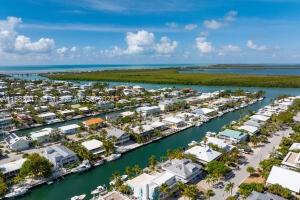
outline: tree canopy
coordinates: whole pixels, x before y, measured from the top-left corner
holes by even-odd
[[[51,168],[52,166],[52,164],[45,158],[36,153],[33,153],[28,156],[26,161],[23,164],[20,170],[20,173],[21,177],[31,176],[34,177],[47,177],[51,176],[52,172]]]

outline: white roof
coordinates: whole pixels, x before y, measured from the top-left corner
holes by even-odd
[[[49,135],[54,130],[51,128],[45,128],[43,129],[42,129],[38,131],[33,132],[30,134],[32,139],[37,138]]]
[[[47,112],[47,113],[40,114],[37,116],[42,117],[56,116],[55,113],[51,112]]]
[[[200,108],[204,114],[208,114],[212,112],[216,112],[215,111],[214,109],[206,108]]]
[[[158,176],[153,175],[149,175],[149,174],[144,173],[134,178],[127,181],[127,184],[133,187],[139,187],[147,184],[151,184],[152,180]]]
[[[170,123],[177,124],[183,122],[183,120],[177,117],[166,117],[168,118],[164,118],[163,120]]]
[[[240,130],[244,130],[252,134],[256,133],[258,130],[258,128],[254,126],[246,125],[244,125],[237,128]]]
[[[268,120],[270,117],[269,117],[262,115],[254,115],[250,117],[252,119],[262,121],[264,122]]]
[[[60,130],[63,131],[71,130],[79,128],[80,126],[76,124],[72,124],[68,125],[59,127]]]
[[[273,166],[267,181],[268,184],[278,184],[294,192],[299,193],[300,191],[300,173],[298,172],[283,168],[275,166]]]
[[[0,169],[3,174],[4,174],[15,171],[20,169],[23,164],[26,160],[27,159],[23,158],[21,159],[7,163],[0,165]]]
[[[290,150],[300,150],[300,143],[293,143],[289,149]]]
[[[214,137],[210,137],[208,136],[206,137],[207,139],[206,143],[209,144],[209,143],[217,145],[220,148],[222,148],[228,151],[232,149],[233,147],[233,146],[227,143],[226,144],[226,140]]]
[[[216,159],[221,155],[221,153],[217,151],[215,151],[210,148],[206,146],[207,147],[199,146],[195,146],[190,149],[189,149],[184,152],[188,154],[192,154],[194,155],[201,161],[207,162],[207,163]]]
[[[94,139],[90,140],[80,143],[88,150],[91,151],[102,147],[102,145],[103,145],[101,141]]]
[[[175,176],[171,173],[166,171],[164,172],[154,179],[153,182],[154,183],[159,186],[160,186],[165,183],[169,180]]]

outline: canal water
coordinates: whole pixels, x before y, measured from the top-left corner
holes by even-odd
[[[31,190],[29,193],[18,199],[27,200],[65,200],[69,199],[73,196],[85,193],[90,197],[90,192],[98,186],[104,184],[108,184],[113,173],[117,171],[123,173],[126,167],[129,166],[138,165],[143,168],[147,165],[148,159],[152,154],[159,158],[165,155],[167,150],[182,147],[187,147],[188,143],[194,140],[201,140],[207,131],[212,131],[217,132],[225,125],[234,120],[237,120],[251,111],[255,111],[264,106],[270,103],[270,100],[275,98],[280,95],[284,94],[295,95],[300,95],[300,89],[282,88],[279,89],[275,88],[248,88],[226,87],[187,86],[185,85],[175,85],[175,86],[180,88],[185,87],[190,87],[203,92],[207,92],[225,89],[244,89],[250,91],[255,91],[262,90],[266,91],[266,98],[262,101],[240,110],[235,111],[231,113],[228,113],[219,118],[214,119],[206,123],[199,127],[193,127],[163,139],[127,153],[123,155],[120,159],[103,165],[86,172],[79,174],[75,174],[67,176],[62,180],[50,185],[43,185]],[[155,89],[165,87],[173,87],[174,85],[144,84],[137,84],[149,89],[151,88]],[[110,83],[113,84],[133,84],[131,83]],[[26,129],[26,133],[30,132]],[[63,122],[58,125],[63,125]]]

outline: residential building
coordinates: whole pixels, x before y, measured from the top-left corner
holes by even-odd
[[[229,129],[225,129],[224,131],[219,132],[218,136],[219,138],[231,141],[235,143],[240,143],[238,142],[246,141],[248,137],[247,134],[244,133],[239,131]]]
[[[106,129],[107,133],[107,137],[110,138],[115,137],[116,139],[116,140],[115,144],[118,145],[123,144],[129,141],[130,139],[130,138],[129,134],[124,131],[123,130],[112,127],[113,128],[108,128]]]
[[[177,183],[175,176],[171,173],[167,172],[161,172],[163,173],[152,174],[148,174],[144,173],[126,182],[129,187],[133,190],[133,194],[134,198],[141,200],[155,200],[164,199],[163,194],[160,194],[159,187],[164,184],[166,184],[170,189],[172,191]]]
[[[193,110],[192,113],[199,115],[212,116],[218,114],[218,113],[215,109],[205,108],[198,108],[200,109]]]
[[[52,112],[46,112],[48,113],[43,113],[38,115],[38,117],[39,117],[44,120],[47,121],[54,120],[56,118],[56,114]]]
[[[6,163],[0,165],[0,171],[1,171],[3,175],[6,180],[10,179],[18,175],[19,171],[21,168],[23,164],[26,160],[27,159],[22,158],[21,159],[14,161],[13,161]]]
[[[91,129],[102,127],[105,125],[105,121],[101,118],[91,118],[91,119],[84,121],[83,124],[85,127],[86,128],[88,129],[93,128]]]
[[[264,115],[260,115],[256,114],[257,115],[253,115],[249,118],[255,121],[262,122],[266,122],[270,117]]]
[[[99,197],[97,200],[131,200],[128,197],[119,192],[115,191],[111,191],[104,195]]]
[[[173,129],[184,127],[186,124],[181,118],[177,117],[166,117],[168,118],[164,118],[163,121],[165,123],[171,128],[175,128]]]
[[[293,143],[289,149],[291,151],[296,151],[300,150],[300,143]]]
[[[9,129],[11,129],[13,126],[13,119],[10,115],[6,114],[1,114],[0,119],[0,129],[4,130]]]
[[[36,142],[41,143],[48,142],[50,140],[51,132],[52,134],[53,130],[52,128],[46,128],[42,129],[38,131],[32,132],[30,135],[30,136],[33,141],[38,141]]]
[[[282,162],[283,165],[288,167],[289,168],[297,170],[300,169],[300,153],[290,152],[285,156],[285,157]]]
[[[20,151],[25,150],[29,148],[29,144],[30,142],[24,137],[20,137],[15,134],[16,133],[12,133],[10,134],[4,139],[9,148],[15,151]]]
[[[172,159],[174,160],[169,160],[162,164],[162,169],[170,173],[171,173],[176,177],[177,181],[184,182],[182,183],[187,183],[193,180],[202,174],[202,167],[199,165],[192,162],[191,160],[187,159]]]
[[[222,149],[223,149],[227,152],[231,151],[232,150],[234,146],[230,144],[231,143],[223,139],[221,139],[216,137],[206,136],[206,140],[205,144],[208,145],[210,144],[215,145]],[[203,142],[204,144],[204,141]]]
[[[102,142],[98,140],[94,139],[90,140],[89,140],[81,143],[82,147],[83,146],[89,151],[93,154],[96,155],[102,154],[104,151]]]
[[[242,131],[246,131],[249,135],[253,135],[257,133],[258,133],[259,130],[258,127],[249,125],[243,125],[237,128]]]
[[[273,166],[266,182],[267,185],[274,184],[278,184],[285,188],[286,188],[295,193],[298,194],[300,193],[300,173],[295,171],[291,170],[276,166]]]
[[[74,134],[78,132],[80,128],[80,126],[76,124],[72,124],[68,125],[62,126],[58,128],[59,130],[60,131],[64,134],[68,135],[70,134]]]
[[[137,112],[142,114],[144,116],[155,115],[160,113],[160,107],[158,106],[143,106],[145,107],[140,107],[136,109]]]
[[[77,162],[78,161],[78,157],[77,156],[73,151],[62,145],[53,145],[51,146],[46,148],[44,152],[44,156],[57,168],[59,168],[71,163]]]
[[[195,146],[185,151],[186,154],[190,154],[194,155],[197,159],[199,163],[206,164],[214,160],[217,160],[222,154],[221,152],[215,151],[208,146]]]
[[[284,198],[273,194],[268,192],[262,193],[254,191],[247,197],[247,199],[245,200],[288,200]]]

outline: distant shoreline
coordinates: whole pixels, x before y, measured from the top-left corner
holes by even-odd
[[[230,74],[213,74],[211,73],[207,74],[195,73],[191,74],[187,73],[178,73],[178,68],[171,68],[166,69],[139,69],[117,70],[110,70],[87,72],[75,72],[53,73],[42,74],[40,75],[51,79],[60,80],[86,81],[127,82],[166,84],[200,85],[211,86],[227,86],[250,87],[266,87],[289,88],[300,88],[300,76],[290,75],[252,75]]]

